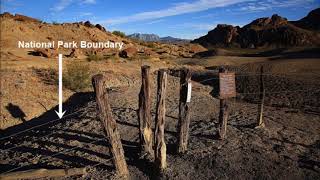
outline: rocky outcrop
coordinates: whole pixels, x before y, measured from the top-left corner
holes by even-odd
[[[302,29],[303,23],[300,23],[300,27],[296,27],[298,23],[291,23],[286,19],[276,14],[269,18],[260,18],[253,21],[249,24],[241,28],[230,25],[219,25],[213,30],[208,32],[208,34],[195,40],[191,43],[198,43],[206,47],[214,46],[215,47],[234,47],[251,48],[272,46],[283,47],[300,46],[311,45],[319,45],[320,39],[319,33],[306,29]],[[314,11],[309,14],[303,22],[315,22],[313,23],[304,23],[310,25],[308,27],[318,28],[317,22],[319,22],[318,11]],[[314,20],[318,17],[318,21]]]
[[[228,46],[230,45],[237,40],[238,35],[238,31],[239,27],[235,27],[231,25],[219,24],[214,30],[210,31],[209,31],[207,35],[193,41],[191,42],[202,44],[200,45],[207,46],[207,47],[211,45],[222,46]]]
[[[316,8],[318,9],[313,10],[305,17],[297,21],[292,21],[291,23],[298,27],[311,30],[315,30],[319,31],[320,29],[320,8]]]
[[[95,27],[102,31],[106,32],[106,30],[102,25],[98,24],[96,24]]]
[[[90,21],[86,21],[84,24],[84,26],[91,28],[95,27],[93,24],[92,25]]]
[[[187,46],[188,52],[193,54],[195,53],[204,52],[202,51],[207,51],[207,49],[200,45],[196,44],[191,44]]]
[[[17,14],[13,15],[7,12],[4,12],[4,13],[0,15],[2,17],[7,18],[11,18],[17,21],[29,22],[33,22],[40,23],[41,21],[37,19],[26,16],[19,14]]]
[[[119,56],[125,58],[131,58],[137,54],[138,50],[134,47],[129,47],[119,52]]]
[[[245,29],[249,29],[247,28],[258,30],[269,28],[275,28],[288,24],[288,23],[287,19],[280,16],[276,14],[275,14],[270,18],[260,18],[253,21],[247,25],[242,28]]]
[[[69,53],[69,57],[74,58],[79,58],[81,55],[81,51],[79,49],[73,48],[70,54]]]
[[[155,52],[150,49],[144,49],[143,53],[147,56],[152,57],[159,57],[159,54]]]
[[[57,57],[58,55],[57,51],[54,49],[34,49],[34,51],[32,53],[33,55],[38,56],[46,57],[48,58]]]

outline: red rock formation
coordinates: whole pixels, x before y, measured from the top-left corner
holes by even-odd
[[[230,25],[218,25],[213,31],[209,31],[207,35],[194,40],[192,43],[198,43],[206,47],[214,46],[215,47],[228,47],[233,46],[247,48],[251,48],[271,46],[283,47],[300,46],[306,46],[319,45],[320,40],[320,36],[318,31],[312,31],[300,28],[302,27],[304,26],[303,22],[315,22],[305,26],[309,27],[319,28],[319,20],[320,10],[315,10],[306,17],[300,24],[296,23],[301,26],[301,27],[296,26],[285,18],[281,17],[276,14],[269,18],[260,18],[253,21],[249,24],[241,28],[239,27],[234,27]]]
[[[125,49],[120,52],[119,51],[119,56],[125,58],[130,58],[137,54],[138,51],[137,50],[135,47],[129,47]]]

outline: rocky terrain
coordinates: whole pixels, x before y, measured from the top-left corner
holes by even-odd
[[[33,18],[17,14],[13,15],[5,13],[0,16],[1,20],[2,34],[1,43],[3,50],[1,53],[5,53],[17,47],[17,41],[31,41],[46,42],[62,40],[68,42],[76,41],[77,42],[81,41],[100,42],[106,41],[108,40],[114,42],[123,42],[125,54],[131,54],[123,56],[125,58],[141,59],[156,58],[160,59],[178,57],[192,57],[196,52],[207,50],[199,45],[180,45],[156,43],[152,43],[135,41],[131,39],[115,35],[105,30],[105,28],[98,24],[94,25],[89,22],[65,23],[59,24],[54,22],[53,24],[42,22]],[[71,55],[75,57],[81,57],[92,54],[104,57],[115,57],[115,58],[124,53],[120,52],[116,49],[105,48],[101,49],[66,49],[60,48],[59,52],[67,56]],[[45,49],[41,50],[37,49],[31,49],[30,53],[51,58],[52,55],[57,55],[57,49]]]
[[[320,35],[318,31],[319,25],[319,15],[320,9],[318,8],[309,13],[306,17],[298,21],[291,22],[284,18],[276,14],[269,18],[261,18],[257,19],[241,28],[230,25],[220,24],[213,30],[208,32],[208,34],[192,41],[194,43],[198,43],[206,47],[236,47],[247,48],[270,47],[282,47],[305,46],[315,46],[319,45],[320,39]]]

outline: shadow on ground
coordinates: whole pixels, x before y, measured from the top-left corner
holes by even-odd
[[[257,53],[245,54],[241,55],[244,57],[269,57],[270,60],[279,60],[298,59],[309,59],[320,58],[320,48],[318,47],[314,47],[316,48],[309,48],[301,50],[293,51],[286,51],[289,49],[285,48],[281,48],[269,50]]]

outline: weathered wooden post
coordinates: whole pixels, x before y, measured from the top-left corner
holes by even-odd
[[[219,129],[218,134],[220,139],[224,140],[226,135],[227,129],[227,123],[229,114],[228,109],[228,105],[227,98],[235,97],[236,95],[235,78],[235,74],[231,72],[229,73],[226,72],[225,67],[224,69],[223,67],[219,69],[219,87],[220,85],[219,92],[220,103],[219,122]]]
[[[139,109],[138,113],[139,123],[139,127],[140,143],[141,153],[142,157],[147,156],[151,158],[153,157],[153,151],[151,121],[151,100],[150,95],[151,97],[150,86],[150,66],[142,66],[141,68],[142,82],[141,89],[139,95]]]
[[[111,145],[110,150],[112,154],[113,158],[113,160],[117,172],[119,176],[127,177],[129,176],[129,172],[127,166],[127,164],[125,160],[123,147],[121,141],[120,135],[117,129],[117,124],[115,120],[113,119],[112,115],[112,111],[108,101],[108,95],[104,85],[105,85],[105,79],[103,75],[99,74],[94,76],[93,75],[92,82],[96,95],[96,99],[99,117],[101,121],[110,144]]]
[[[220,104],[219,121],[219,138],[223,140],[225,138],[227,130],[227,126],[228,116],[229,115],[228,112],[228,108],[227,99],[220,99]]]
[[[180,74],[180,92],[179,113],[179,118],[177,130],[178,134],[178,147],[177,149],[178,153],[184,153],[187,149],[188,139],[189,135],[190,115],[190,109],[191,89],[192,89],[191,84],[191,77],[192,75],[190,70],[188,69],[183,69]]]
[[[260,73],[260,103],[258,105],[258,112],[257,123],[256,128],[261,127],[265,127],[265,125],[263,119],[263,112],[264,106],[265,92],[264,81],[263,72],[264,74],[263,66],[261,66]]]
[[[166,112],[165,105],[165,98],[167,79],[167,71],[162,69],[158,71],[158,77],[157,81],[158,87],[157,94],[156,115],[156,119],[155,117],[156,123],[154,139],[155,137],[155,147],[154,151],[155,157],[155,165],[158,171],[163,171],[166,167],[167,166],[166,161],[166,146],[164,136],[165,116],[165,110]]]

